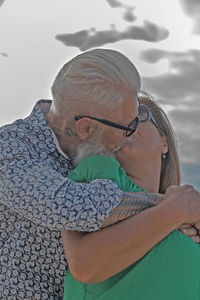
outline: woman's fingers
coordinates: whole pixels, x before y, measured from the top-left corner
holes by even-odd
[[[186,228],[184,228],[180,229],[181,232],[189,236],[194,236],[198,235],[198,230],[191,226],[192,227]]]
[[[196,227],[195,229],[195,225],[189,224],[182,224],[178,229],[179,231],[188,236],[192,239],[195,240],[193,241],[199,244],[200,242],[200,233],[198,229]]]
[[[182,223],[192,223],[197,222],[200,218],[200,194],[195,188],[190,185],[185,185],[181,186],[171,186],[166,190],[164,203],[167,205],[167,209],[171,209],[171,211],[175,212],[182,220],[181,224]]]
[[[198,221],[194,223],[194,227],[199,230],[200,230],[200,221]]]
[[[199,244],[200,242],[200,236],[198,235],[194,236],[191,236],[191,237],[194,241],[195,242]]]
[[[192,225],[192,224],[185,223],[181,225],[180,226],[178,229],[190,228]]]

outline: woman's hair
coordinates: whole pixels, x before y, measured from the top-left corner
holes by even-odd
[[[120,105],[123,99],[121,92],[122,90],[134,92],[138,93],[140,89],[140,76],[136,68],[128,58],[120,52],[108,49],[93,49],[93,50],[85,52],[75,57],[65,64],[59,72],[54,81],[52,87],[53,103],[52,108],[56,113],[59,109],[59,104],[65,102],[67,107],[68,105],[70,110],[75,110],[79,107],[86,105],[91,110],[96,108],[98,104],[106,105],[110,105],[116,108]]]
[[[146,93],[143,93],[146,95],[140,97],[140,102],[145,105],[149,108],[159,127],[159,131],[162,136],[166,136],[167,141],[168,145],[168,151],[164,159],[163,157],[162,160],[160,182],[159,192],[163,194],[170,185],[180,185],[180,165],[179,158],[177,150],[177,144],[175,135],[174,131],[166,114],[161,107],[156,104],[152,97]]]

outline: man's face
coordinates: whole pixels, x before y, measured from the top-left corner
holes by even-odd
[[[138,116],[138,105],[137,96],[129,93],[124,93],[124,97],[121,106],[115,110],[111,109],[107,109],[102,117],[103,118],[126,127]],[[103,144],[107,149],[112,151],[117,148],[120,144],[127,140],[126,133],[126,131],[116,128],[111,127],[106,125],[102,125],[102,133],[100,139],[101,144]]]
[[[126,131],[121,129],[116,128],[94,121],[98,123],[98,128],[93,135],[88,138],[80,143],[77,149],[74,153],[72,157],[74,165],[76,165],[83,159],[91,155],[104,155],[116,157],[117,149],[121,147],[121,144],[127,143],[129,140],[126,135]],[[114,110],[107,107],[102,109],[99,113],[99,117],[121,125],[127,127],[138,115],[138,103],[137,96],[126,92],[123,99],[121,106]]]

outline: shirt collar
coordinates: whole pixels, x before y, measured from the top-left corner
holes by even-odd
[[[55,134],[51,128],[51,132],[53,136],[54,142],[59,153],[63,155],[65,158],[69,160],[69,156],[65,153],[64,152],[61,148],[57,138]]]
[[[38,132],[46,133],[45,134],[50,139],[46,148],[46,152],[51,153],[57,151],[68,160],[70,160],[69,156],[65,153],[63,152],[55,135],[51,128],[49,126],[45,117],[51,106],[52,100],[49,100],[43,99],[38,101],[37,101],[31,113],[24,121],[28,123],[31,130],[38,136]]]

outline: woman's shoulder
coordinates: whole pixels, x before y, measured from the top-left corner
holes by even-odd
[[[80,165],[93,164],[100,164],[102,167],[102,164],[106,164],[112,165],[118,167],[120,166],[119,162],[113,157],[112,156],[100,155],[93,155],[91,156],[90,156],[84,159],[80,162]],[[107,165],[103,165],[105,166]]]
[[[115,182],[122,191],[129,192],[134,192],[143,191],[138,186],[134,184],[134,183],[126,174],[124,170],[120,166],[119,162],[114,158],[110,156],[97,155],[93,155],[86,158],[81,161],[75,169],[71,171],[68,175],[69,178],[75,181],[83,181],[88,183],[96,179],[109,179]]]

